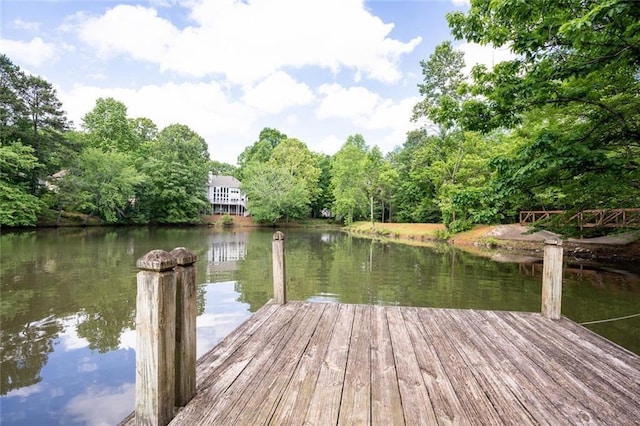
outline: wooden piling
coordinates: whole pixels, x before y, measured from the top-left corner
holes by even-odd
[[[175,272],[176,260],[171,254],[162,250],[154,250],[137,260],[136,266],[140,269],[137,276],[136,325],[136,402],[135,417],[137,425],[156,425],[163,426],[169,423],[174,415],[175,385],[175,346],[176,280]]]
[[[176,279],[176,302],[175,367],[175,406],[184,407],[196,394],[196,318],[197,314],[196,307],[196,272],[195,263],[198,257],[184,247],[177,247],[169,253],[178,261],[175,269]]]
[[[284,246],[284,234],[280,231],[278,231],[273,234],[272,250],[273,270],[274,300],[275,304],[286,304],[286,280]]]
[[[562,279],[563,257],[562,240],[545,240],[543,264],[542,295],[542,301],[541,312],[544,317],[552,319],[561,319]]]

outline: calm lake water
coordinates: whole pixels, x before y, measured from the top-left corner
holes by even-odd
[[[218,231],[207,228],[143,228],[127,229],[91,228],[28,231],[0,235],[1,308],[0,424],[5,425],[113,425],[134,409],[136,259],[155,248],[169,250],[182,245],[198,255],[198,355],[202,355],[271,298],[271,230]],[[444,244],[435,248],[386,243],[358,238],[334,231],[286,230],[287,286],[288,299],[372,304],[529,311],[540,311],[541,264],[498,263],[465,253]],[[640,267],[636,265],[586,267],[566,264],[562,306],[564,315],[578,322],[630,315],[640,312]],[[593,330],[640,355],[640,317],[589,326]]]

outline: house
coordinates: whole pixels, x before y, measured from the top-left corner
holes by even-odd
[[[248,216],[249,212],[246,206],[246,196],[240,190],[241,182],[231,176],[215,175],[210,173],[209,177],[208,198],[210,205],[212,214],[224,214]]]

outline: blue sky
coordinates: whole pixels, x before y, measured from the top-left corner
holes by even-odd
[[[149,117],[161,128],[174,123],[185,124],[206,139],[212,159],[233,164],[245,147],[255,142],[262,127],[273,127],[306,143],[312,151],[334,154],[350,134],[361,133],[369,145],[378,145],[385,153],[404,143],[406,132],[418,125],[410,121],[412,107],[419,99],[417,85],[422,80],[420,60],[428,58],[438,43],[451,39],[445,13],[469,8],[467,0],[310,0],[122,0],[3,0],[0,12],[0,50],[25,71],[41,76],[53,84],[68,116],[77,127],[99,97],[112,97],[126,104],[129,117]],[[491,49],[456,42],[470,63],[496,61]]]

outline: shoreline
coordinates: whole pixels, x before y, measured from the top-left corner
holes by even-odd
[[[545,240],[551,239],[562,240],[565,256],[578,261],[617,262],[640,262],[640,230],[628,233],[588,239],[565,239],[561,236],[547,231],[533,232],[533,229],[516,224],[504,225],[477,225],[471,230],[452,235],[447,234],[443,224],[411,224],[377,223],[372,226],[370,222],[358,222],[344,229],[350,233],[415,245],[431,245],[439,243],[445,243],[480,256],[490,257],[498,261],[509,261],[520,258],[528,258],[532,259],[542,258]]]
[[[323,219],[312,219],[307,221],[272,224],[261,224],[253,222],[252,217],[232,216],[234,223],[230,226],[222,225],[222,215],[203,215],[201,224],[163,225],[116,225],[102,224],[92,218],[88,221],[81,215],[68,213],[60,216],[74,220],[55,223],[42,223],[32,228],[10,228],[2,227],[4,231],[51,228],[129,226],[204,226],[224,229],[243,228],[321,228],[340,229],[351,234],[414,245],[429,245],[445,243],[480,256],[490,257],[498,261],[513,261],[513,259],[527,258],[531,261],[542,257],[545,239],[563,240],[564,253],[566,257],[578,261],[615,262],[640,262],[640,230],[597,238],[579,239],[565,239],[561,236],[547,231],[536,231],[532,228],[517,224],[499,225],[477,225],[471,230],[451,235],[443,224],[426,223],[384,223],[356,222],[347,227],[329,223]]]

